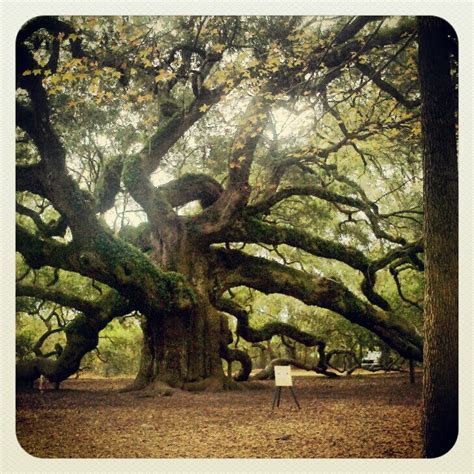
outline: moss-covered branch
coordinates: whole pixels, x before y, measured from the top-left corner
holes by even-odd
[[[33,381],[41,375],[43,375],[52,382],[58,383],[64,380],[76,372],[79,368],[82,357],[97,346],[98,340],[98,334],[110,321],[114,316],[109,313],[92,313],[86,314],[80,313],[75,319],[66,325],[64,329],[66,337],[66,345],[56,361],[45,357],[37,357],[32,360],[18,362],[16,368],[16,378],[18,386],[31,386]]]
[[[238,361],[241,365],[241,369],[238,373],[234,378],[235,381],[247,381],[252,370],[252,361],[249,355],[245,352],[241,350],[228,348],[226,345],[221,344],[220,349],[220,357],[230,363],[234,361]]]
[[[65,219],[61,216],[58,220],[53,220],[48,222],[44,222],[39,214],[31,209],[20,204],[16,202],[16,212],[22,215],[29,217],[35,224],[40,233],[45,237],[49,237],[58,236],[64,237],[67,228],[67,224]]]
[[[216,270],[220,267],[219,275],[223,290],[237,286],[244,285],[258,290],[266,294],[279,293],[292,296],[307,304],[326,308],[343,316],[350,321],[368,329],[374,333],[405,357],[422,361],[422,338],[413,325],[397,316],[392,312],[384,312],[363,301],[347,289],[343,284],[331,279],[305,273],[265,259],[249,256],[239,251],[232,251],[220,249],[214,251]]]
[[[414,255],[424,250],[420,241],[412,243],[393,249],[379,259],[373,260],[366,257],[364,253],[352,247],[343,245],[336,242],[320,238],[305,231],[294,228],[279,226],[267,223],[253,217],[244,217],[233,223],[232,227],[226,230],[220,237],[220,241],[230,242],[261,243],[273,245],[283,244],[298,248],[318,257],[340,261],[359,271],[365,276],[361,286],[361,290],[371,303],[377,305],[385,310],[391,309],[388,302],[374,291],[376,280],[376,272],[384,268],[390,263],[404,255]]]
[[[250,327],[249,322],[249,315],[242,307],[232,300],[225,298],[220,298],[216,304],[217,308],[232,315],[237,318],[237,334],[249,342],[255,343],[269,340],[276,335],[285,336],[309,347],[316,346],[325,346],[325,342],[314,335],[300,330],[292,325],[280,322],[271,322],[258,329]]]
[[[173,308],[178,311],[191,308],[195,302],[194,294],[184,278],[179,274],[172,272],[164,272],[154,265],[141,251],[104,230],[93,237],[92,243],[86,247],[69,244],[62,244],[51,239],[42,239],[18,225],[17,230],[17,249],[24,257],[29,266],[36,268],[51,266],[75,272],[102,282],[119,291],[124,297],[128,298],[132,307],[146,314],[158,313]]]
[[[285,244],[303,250],[316,256],[340,261],[359,271],[364,272],[368,269],[372,262],[360,251],[352,247],[343,245],[336,242],[318,237],[306,231],[295,228],[285,227],[267,223],[255,217],[243,217],[235,222],[221,237],[221,241],[233,242],[256,243],[275,245]]]
[[[36,358],[32,360],[19,362],[17,366],[17,382],[21,385],[29,385],[42,374],[53,382],[59,383],[77,371],[82,357],[88,352],[96,347],[98,342],[98,333],[115,317],[126,315],[133,310],[129,302],[113,290],[109,290],[97,300],[91,301],[58,289],[27,284],[17,283],[16,290],[18,296],[28,296],[50,301],[75,309],[82,312],[64,327],[50,330],[42,336],[36,345]],[[42,342],[51,334],[58,331],[64,331],[66,336],[66,343],[65,348],[57,352],[57,360],[48,359],[48,355],[42,355],[40,349]]]
[[[99,299],[93,300],[89,300],[71,293],[66,290],[29,284],[18,282],[16,285],[16,296],[23,296],[34,297],[39,299],[51,301],[67,307],[73,308],[84,313],[99,313],[102,311],[106,311],[114,317],[125,315],[133,310],[128,301],[117,292],[111,289],[107,290]]]
[[[274,205],[292,196],[312,196],[336,204],[349,206],[364,213],[368,219],[375,236],[379,238],[403,245],[407,243],[404,238],[392,236],[383,230],[380,224],[380,219],[376,205],[371,203],[368,203],[360,199],[347,196],[330,191],[325,188],[317,186],[295,186],[278,191],[266,199],[257,203],[249,208],[249,212],[255,215],[263,213],[267,214]]]
[[[213,204],[221,195],[223,191],[222,186],[215,180],[211,177],[205,174],[196,174],[190,173],[184,175],[177,179],[169,182],[159,187],[157,192],[161,192],[172,207],[179,207],[196,200],[200,201],[202,207],[206,208]]]

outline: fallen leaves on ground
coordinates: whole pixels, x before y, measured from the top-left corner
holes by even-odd
[[[139,392],[119,393],[119,389],[130,383],[130,379],[73,379],[65,381],[59,391],[48,390],[42,394],[37,391],[19,392],[17,398],[17,436],[22,447],[33,456],[48,458],[329,458],[409,458],[421,456],[420,420],[421,411],[421,384],[410,385],[406,374],[388,374],[377,376],[358,376],[331,380],[318,377],[295,377],[294,390],[302,409],[298,410],[287,388],[283,388],[280,405],[272,410],[274,382],[262,382],[264,389],[213,393],[176,392],[172,397],[142,397]]]

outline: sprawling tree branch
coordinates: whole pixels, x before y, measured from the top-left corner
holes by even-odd
[[[72,308],[84,313],[99,313],[106,310],[112,317],[122,316],[132,311],[133,309],[129,302],[116,291],[111,289],[101,296],[99,300],[91,301],[59,289],[23,283],[16,283],[16,296],[23,296],[34,297],[39,299],[51,301],[64,306]]]
[[[256,95],[250,102],[242,118],[242,123],[237,132],[232,149],[228,167],[229,171],[229,178],[226,188],[217,200],[194,219],[193,225],[203,237],[210,239],[226,227],[239,210],[246,206],[250,193],[249,179],[250,171],[258,141],[268,119],[266,108],[269,101],[260,95]]]
[[[398,317],[392,312],[383,312],[364,302],[351,292],[342,284],[334,280],[318,276],[311,276],[302,272],[262,258],[248,256],[241,252],[219,249],[215,249],[214,254],[216,261],[216,270],[221,280],[222,290],[242,285],[256,289],[266,294],[275,293],[285,294],[296,298],[309,305],[313,305],[329,309],[343,316],[350,321],[366,328],[375,333],[405,357],[418,360],[422,360],[422,338],[411,324]],[[217,270],[220,266],[221,272]]]
[[[104,283],[111,287],[116,289],[129,299],[134,308],[145,314],[159,313],[171,306],[185,310],[189,309],[194,303],[194,297],[193,293],[182,276],[172,272],[164,272],[159,269],[142,253],[136,248],[114,237],[110,233],[103,231],[95,237],[92,246],[83,248],[74,243],[62,244],[51,239],[43,239],[33,235],[21,226],[17,225],[16,239],[17,243],[17,249],[24,257],[29,266],[33,268],[40,268],[44,266],[51,266],[79,273]]]
[[[234,378],[235,381],[244,381],[248,380],[250,374],[252,369],[252,361],[249,355],[244,351],[236,349],[232,349],[221,343],[220,352],[220,357],[229,362],[238,361],[241,365],[241,369],[238,373]]]
[[[380,222],[380,218],[376,204],[372,203],[368,203],[360,199],[339,194],[322,187],[316,186],[296,186],[287,188],[276,192],[269,197],[249,207],[249,212],[255,215],[269,213],[270,209],[276,204],[292,196],[313,196],[326,201],[334,203],[335,205],[340,204],[346,205],[356,209],[362,212],[366,215],[375,236],[402,245],[406,244],[406,240],[401,237],[396,237],[389,234],[381,228]]]
[[[42,235],[46,237],[59,236],[64,236],[67,226],[65,219],[61,217],[57,220],[53,220],[47,223],[44,222],[39,214],[31,209],[20,204],[16,202],[16,212],[25,216],[29,217],[35,224],[38,229]]]
[[[223,192],[222,186],[215,180],[211,177],[205,174],[193,174],[189,173],[175,180],[169,182],[157,188],[159,192],[163,194],[172,207],[179,207],[195,200],[199,200],[203,208],[207,208],[211,205],[220,197]]]
[[[98,340],[98,333],[112,320],[104,314],[97,315],[93,314],[84,314],[80,313],[74,320],[67,325],[64,329],[67,341],[64,349],[57,360],[52,360],[45,357],[38,357],[32,360],[18,362],[16,368],[16,375],[17,383],[30,385],[39,375],[43,375],[53,382],[59,383],[74,373],[79,369],[81,359],[88,352],[92,350],[97,346]]]
[[[251,328],[249,324],[249,314],[239,304],[227,298],[220,298],[216,304],[218,309],[228,313],[237,318],[237,334],[249,342],[260,342],[270,340],[274,335],[286,336],[309,347],[316,346],[325,346],[326,342],[311,334],[300,330],[292,325],[280,322],[271,322],[258,329]]]
[[[220,241],[229,242],[262,243],[274,245],[285,244],[305,251],[316,256],[340,261],[361,272],[364,276],[361,289],[370,302],[386,310],[390,309],[388,302],[379,295],[373,291],[376,281],[376,273],[397,259],[405,255],[414,255],[424,250],[421,242],[410,243],[390,251],[379,259],[373,260],[366,257],[364,253],[354,248],[321,238],[299,229],[279,226],[263,222],[256,218],[245,216],[234,222],[233,226],[220,236]]]
[[[82,312],[63,328],[51,329],[45,333],[36,344],[37,348],[35,352],[38,357],[32,360],[19,362],[17,366],[17,382],[28,384],[41,375],[45,376],[51,381],[59,383],[77,371],[82,357],[88,352],[96,347],[98,342],[98,334],[110,321],[116,317],[125,315],[131,312],[132,308],[128,301],[112,290],[107,291],[99,300],[91,301],[66,292],[62,290],[17,282],[16,288],[17,296],[24,296],[33,297],[54,302],[64,306],[70,307]],[[67,342],[65,348],[59,353],[57,360],[48,359],[47,355],[43,355],[39,349],[46,338],[59,330],[65,332]]]

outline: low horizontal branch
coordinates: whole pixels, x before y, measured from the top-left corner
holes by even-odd
[[[391,312],[384,312],[363,301],[350,291],[341,282],[315,275],[311,275],[266,259],[247,255],[242,252],[234,250],[214,249],[215,268],[224,290],[241,285],[256,289],[266,294],[279,293],[294,297],[307,304],[322,307],[338,313],[350,321],[366,328],[377,335],[405,357],[422,360],[422,338],[414,326]]]
[[[250,328],[249,321],[249,314],[239,304],[227,298],[221,298],[216,302],[216,307],[220,310],[228,313],[237,318],[237,334],[249,342],[255,343],[269,340],[276,335],[285,336],[307,346],[325,346],[325,342],[314,335],[300,330],[292,325],[280,322],[271,322],[258,329]]]

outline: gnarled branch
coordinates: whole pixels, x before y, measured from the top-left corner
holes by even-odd
[[[242,285],[256,289],[266,294],[277,293],[292,296],[309,305],[313,305],[329,309],[343,316],[350,321],[366,328],[373,332],[407,358],[422,360],[422,338],[410,323],[398,317],[392,312],[383,312],[361,300],[341,283],[331,279],[305,273],[262,258],[252,257],[241,252],[232,250],[216,249],[214,252],[216,271],[219,275],[223,290]]]

